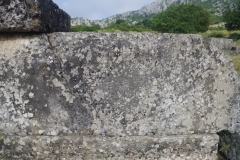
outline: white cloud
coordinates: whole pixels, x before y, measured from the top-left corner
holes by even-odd
[[[58,6],[69,14],[72,18],[79,17],[87,18],[93,20],[106,18],[116,14],[119,14],[128,11],[138,10],[139,9],[145,5],[150,4],[156,0],[85,0],[87,1],[81,0],[53,0]]]

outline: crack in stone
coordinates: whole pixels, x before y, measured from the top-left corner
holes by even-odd
[[[73,91],[70,89],[69,84],[67,80],[64,76],[63,68],[62,65],[63,67],[61,59],[56,53],[54,50],[51,40],[50,41],[51,36],[49,35],[47,35],[47,40],[50,46],[50,50],[52,50],[56,60],[57,60],[57,62],[59,65],[60,72],[59,73],[61,77],[65,82],[67,87],[67,92],[70,92],[71,95],[74,95]]]

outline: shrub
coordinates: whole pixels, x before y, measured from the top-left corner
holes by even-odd
[[[153,17],[152,21],[153,27],[154,30],[162,32],[177,33],[195,33],[208,31],[207,30],[210,23],[210,13],[203,8],[202,6],[194,4],[182,4],[178,6],[171,6],[165,11],[160,13]]]
[[[210,37],[223,38],[224,36],[225,35],[221,32],[213,32],[208,36]]]
[[[78,32],[87,31],[94,32],[95,30],[95,32],[101,29],[100,25],[97,25],[95,24],[91,26],[78,25],[80,26],[72,26],[70,29],[71,32]]]
[[[116,24],[120,24],[124,22],[125,22],[125,20],[117,19],[115,23]]]
[[[240,28],[240,0],[237,7],[238,8],[236,8],[232,10],[230,9],[225,11],[223,15],[223,18],[226,23],[225,26],[227,29],[228,30],[239,30]]]
[[[240,33],[231,33],[229,36],[229,38],[234,40],[235,41],[239,40],[240,38]]]

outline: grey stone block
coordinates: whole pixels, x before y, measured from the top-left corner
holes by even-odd
[[[51,1],[53,0],[0,0],[0,32],[66,32],[70,31],[70,16],[59,8],[56,4]]]
[[[5,136],[5,155],[6,159],[13,159],[13,158],[25,160],[26,159],[56,159],[79,160],[126,160],[141,159],[152,160],[156,159],[161,160],[215,160],[216,158],[218,142],[218,136],[214,134],[208,135],[162,136],[151,137],[147,136],[135,137],[117,137],[85,136],[30,136],[21,137],[15,136]]]
[[[239,55],[240,53],[240,46],[236,46],[235,48],[234,46],[234,50],[237,55]]]
[[[211,44],[217,47],[218,49],[223,50],[230,50],[232,49],[232,45],[233,41],[232,39],[222,38],[211,38],[207,39],[209,40]]]
[[[72,143],[76,145],[80,137],[93,137],[94,143],[89,139],[79,144],[80,147],[88,142],[92,144],[89,149],[93,152],[102,147],[113,148],[111,142],[120,137],[126,137],[118,141],[122,144],[126,143],[126,147],[117,154],[124,157],[128,152],[127,147],[140,147],[137,151],[130,150],[134,159],[135,152],[141,159],[140,150],[147,154],[147,145],[140,146],[137,141],[148,144],[145,138],[166,137],[165,142],[173,147],[166,150],[166,156],[174,156],[179,149],[179,155],[183,155],[182,159],[192,158],[194,154],[204,157],[199,159],[211,159],[216,154],[217,148],[215,138],[214,142],[208,145],[207,140],[195,141],[197,148],[195,148],[191,137],[199,134],[201,138],[208,135],[215,135],[218,131],[227,130],[231,132],[236,132],[239,107],[236,97],[239,93],[239,80],[230,58],[199,35],[169,34],[160,34],[148,33],[144,34],[130,33],[53,33],[32,35],[24,34],[0,34],[0,134],[5,134],[4,143],[5,150],[17,156],[36,155],[37,149],[40,153],[50,153],[55,151],[54,147],[72,144],[58,141],[54,144],[50,142],[65,136],[73,139]],[[25,154],[25,145],[14,146],[14,142],[21,144],[26,144],[30,147],[36,146],[40,142],[40,148],[28,149]],[[182,146],[195,149],[186,154],[186,150],[181,150]],[[49,145],[41,144],[41,137],[45,141],[49,139]],[[169,141],[169,136],[175,140],[180,137],[178,143]],[[36,142],[32,139],[29,135],[39,136]],[[159,152],[156,148],[152,155],[158,156]],[[187,143],[183,136],[190,137]],[[14,139],[18,136],[22,137],[22,140]],[[105,137],[100,140],[94,141],[100,137]],[[83,146],[83,154],[87,152]],[[200,148],[199,143],[206,149]],[[65,152],[63,148],[60,152]],[[111,152],[106,152],[107,156]]]

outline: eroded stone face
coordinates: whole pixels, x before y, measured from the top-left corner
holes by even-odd
[[[53,0],[29,0],[25,1],[21,0],[0,0],[0,32],[66,32],[70,30],[70,16],[59,8],[56,4],[51,1]]]
[[[227,130],[234,131],[236,115],[234,111],[236,96],[237,75],[230,59],[215,48],[199,35],[145,34],[123,33],[55,33],[44,35],[12,35],[0,34],[0,104],[1,108],[0,113],[1,117],[0,132],[6,135],[93,135],[116,136],[136,136],[204,134]]]

